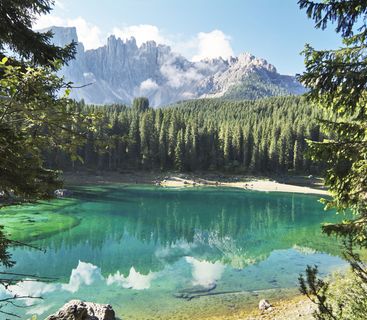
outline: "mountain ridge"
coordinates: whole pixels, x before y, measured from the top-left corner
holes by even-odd
[[[282,75],[278,73],[275,67],[264,59],[257,58],[249,53],[243,53],[237,57],[208,59],[196,62],[192,62],[181,55],[174,52],[166,45],[158,44],[154,41],[148,41],[138,46],[134,37],[123,40],[112,35],[108,37],[106,45],[96,49],[86,50],[78,40],[76,27],[52,27],[54,44],[62,46],[73,41],[78,42],[76,59],[71,61],[68,66],[64,66],[60,73],[66,80],[74,83],[76,87],[85,86],[72,91],[71,97],[77,100],[84,99],[86,103],[98,104],[119,103],[130,104],[135,97],[142,96],[148,97],[153,107],[171,104],[178,101],[200,98],[253,99],[279,95],[301,94],[305,92],[304,87],[296,81],[295,77]]]

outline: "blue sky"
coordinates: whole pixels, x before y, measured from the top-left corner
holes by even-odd
[[[56,0],[56,5],[51,15],[41,17],[35,27],[43,28],[52,25],[77,26],[79,40],[83,42],[87,48],[94,48],[103,45],[107,37],[112,34],[122,38],[136,37],[139,44],[149,39],[169,45],[176,51],[193,60],[197,60],[208,57],[237,55],[243,52],[249,52],[258,57],[264,58],[277,67],[279,72],[285,74],[295,74],[303,71],[303,58],[300,54],[306,42],[317,48],[333,48],[340,45],[340,39],[331,27],[327,31],[315,30],[312,21],[307,18],[305,12],[298,9],[297,0],[138,0]]]

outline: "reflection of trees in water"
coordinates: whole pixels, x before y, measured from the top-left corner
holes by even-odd
[[[68,232],[63,232],[50,238],[37,242],[37,244],[52,251],[56,259],[58,251],[61,255],[68,255],[68,259],[72,261],[85,257],[88,261],[102,267],[102,272],[112,272],[116,270],[127,273],[132,265],[139,271],[145,273],[162,269],[166,262],[172,263],[187,254],[195,257],[212,261],[220,260],[235,267],[241,268],[248,264],[265,259],[274,249],[288,249],[296,245],[334,254],[338,254],[333,241],[322,236],[320,232],[320,223],[324,220],[320,214],[322,210],[315,197],[306,197],[301,195],[279,194],[270,194],[232,190],[213,189],[191,190],[166,190],[150,188],[122,188],[106,187],[80,194],[82,201],[71,210],[82,217],[82,223]],[[157,255],[157,251],[163,248],[166,254]],[[70,268],[70,262],[65,262],[65,269]]]
[[[5,235],[3,231],[3,226],[0,226],[0,267],[4,267],[6,268],[12,266],[14,263],[11,258],[11,256],[9,252],[9,247],[11,243],[11,242]]]
[[[26,292],[14,292],[14,290],[20,282],[26,282],[29,287],[34,283],[48,283],[56,279],[54,279],[35,274],[16,273],[11,269],[17,264],[13,258],[9,248],[24,245],[35,250],[39,250],[40,249],[17,241],[9,240],[8,235],[3,231],[4,227],[0,225],[0,301],[0,316],[8,318],[20,318],[17,308],[23,308],[22,302],[28,300],[36,301],[34,299],[41,299],[38,291],[36,295]],[[7,310],[10,305],[12,311]]]
[[[113,190],[109,190],[105,198],[98,195],[104,205],[100,206],[96,203],[94,215],[87,212],[83,214],[83,228],[78,227],[76,233],[72,230],[52,239],[54,248],[58,247],[58,241],[63,247],[68,244],[73,246],[77,243],[84,242],[87,235],[91,246],[96,248],[101,247],[106,239],[121,240],[125,233],[135,237],[143,242],[165,245],[173,244],[179,239],[184,239],[188,242],[192,242],[197,231],[217,232],[220,239],[229,236],[233,239],[239,238],[250,241],[255,239],[270,238],[280,234],[290,233],[292,228],[311,229],[319,231],[319,225],[323,220],[320,215],[321,207],[309,203],[314,200],[306,197],[291,195],[270,195],[253,197],[252,193],[244,197],[241,191],[224,192],[202,191],[159,191],[149,190],[129,190],[110,196]],[[46,239],[44,245],[50,244]],[[106,215],[106,219],[100,217]],[[115,200],[111,202],[111,198]]]

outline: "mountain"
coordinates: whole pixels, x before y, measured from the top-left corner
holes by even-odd
[[[78,100],[83,99],[88,103],[98,104],[115,103],[125,103],[130,104],[135,97],[142,96],[148,97],[153,106],[167,105],[177,101],[207,97],[220,97],[228,99],[255,99],[270,96],[297,94],[303,94],[305,90],[294,77],[281,75],[277,72],[276,68],[263,59],[259,59],[249,54],[243,54],[238,57],[233,57],[227,60],[220,58],[195,62],[190,61],[181,55],[173,52],[169,46],[157,44],[153,41],[145,42],[139,48],[134,37],[124,41],[112,35],[107,40],[107,45],[91,50],[85,50],[83,44],[79,43],[75,27],[52,27],[54,43],[62,46],[74,40],[78,43],[76,59],[72,61],[59,72],[68,81],[72,81],[77,88],[72,91],[72,98]]]
[[[272,96],[286,95],[293,94],[297,95],[305,93],[305,89],[294,77],[285,75],[280,75],[277,71],[275,67],[263,59],[259,59],[248,53],[245,53],[236,58],[232,58],[229,67],[223,72],[219,72],[209,77],[202,82],[204,97],[221,97],[229,99],[255,99]]]

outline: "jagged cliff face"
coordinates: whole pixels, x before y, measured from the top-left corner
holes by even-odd
[[[244,53],[238,57],[230,59],[228,68],[222,72],[219,72],[201,81],[202,93],[204,97],[214,97],[254,99],[268,96],[294,94],[301,94],[305,92],[304,87],[300,85],[294,77],[290,76],[280,75],[274,66],[268,63],[266,60],[257,58],[250,54]]]
[[[135,97],[142,96],[148,97],[153,106],[166,105],[178,101],[203,97],[221,97],[233,99],[251,99],[280,94],[300,94],[304,92],[304,88],[292,77],[279,75],[274,66],[262,59],[258,59],[251,55],[245,54],[226,60],[220,58],[216,59],[197,62],[191,62],[182,56],[171,51],[171,47],[164,45],[158,45],[153,41],[147,42],[138,47],[134,38],[124,41],[113,36],[109,36],[106,45],[97,49],[85,51],[83,45],[79,42],[76,58],[60,71],[67,81],[72,81],[76,87],[91,84],[82,88],[73,90],[72,97],[78,100],[83,99],[88,103],[100,104],[120,102],[130,104]],[[78,42],[76,28],[53,27],[54,37],[54,43],[58,45],[65,45],[73,40]]]

